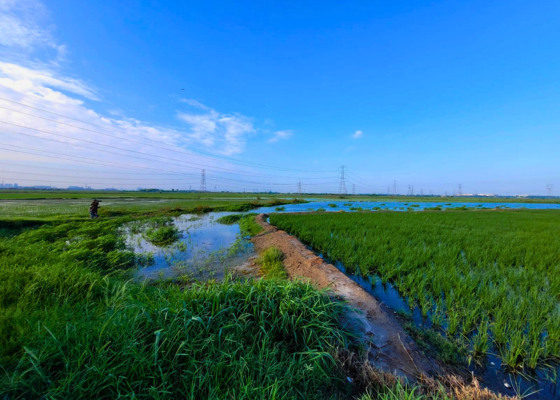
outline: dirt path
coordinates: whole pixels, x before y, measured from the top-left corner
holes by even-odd
[[[267,223],[265,214],[261,214],[256,217],[256,221],[264,228],[264,232],[256,236],[252,240],[257,251],[261,251],[271,246],[279,248],[285,255],[284,263],[290,279],[307,279],[320,288],[330,288],[335,295],[343,297],[356,312],[349,313],[344,323],[355,332],[360,335],[363,340],[371,343],[370,354],[370,360],[377,368],[403,376],[414,380],[422,374],[430,376],[442,374],[441,368],[418,351],[413,341],[404,331],[389,310],[384,309],[382,305],[372,296],[334,266],[325,262],[313,252],[309,250],[297,239]]]

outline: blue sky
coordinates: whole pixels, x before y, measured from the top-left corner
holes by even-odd
[[[337,170],[341,164],[348,168],[349,189],[355,183],[357,192],[386,192],[396,179],[399,194],[413,184],[416,193],[452,193],[460,182],[465,193],[546,194],[547,183],[560,189],[558,153],[560,144],[560,4],[556,1],[524,2],[520,1],[296,2],[174,2],[1,0],[0,70],[1,97],[18,103],[1,102],[0,120],[13,124],[0,126],[20,133],[1,133],[2,158],[11,163],[1,173],[3,180],[60,186],[88,181],[95,187],[198,187],[200,169],[206,167],[208,187],[226,190],[248,189],[294,191],[300,179],[306,191],[338,191]],[[106,161],[104,165],[42,157],[22,147]],[[72,122],[90,131],[61,125],[68,117],[98,126]],[[48,139],[58,132],[57,142],[31,137],[28,133]],[[110,167],[115,162],[125,163],[130,169]],[[98,141],[103,146],[91,146],[82,140]],[[98,135],[99,129],[120,138]],[[174,150],[152,147],[155,142]],[[38,115],[59,121],[37,120]],[[177,160],[190,160],[191,164],[180,164]]]

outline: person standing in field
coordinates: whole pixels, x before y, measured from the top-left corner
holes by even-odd
[[[99,218],[98,212],[99,206],[100,208],[99,201],[95,199],[94,199],[90,206],[89,211],[91,219],[98,218]]]

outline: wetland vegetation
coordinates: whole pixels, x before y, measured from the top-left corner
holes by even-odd
[[[270,247],[257,259],[263,280],[238,280],[227,274],[219,280],[163,279],[140,282],[134,277],[138,270],[153,263],[153,255],[137,252],[126,242],[129,234],[173,252],[191,250],[190,234],[178,230],[179,215],[213,211],[246,212],[227,215],[215,222],[240,225],[241,237],[254,236],[263,230],[248,211],[260,205],[277,207],[279,201],[260,200],[247,203],[219,199],[218,203],[186,202],[175,208],[150,206],[144,209],[131,206],[118,209],[102,208],[99,220],[90,220],[84,215],[29,216],[0,218],[0,347],[0,394],[2,398],[178,398],[275,398],[279,399],[314,398],[353,398],[368,390],[364,398],[450,398],[391,380],[372,388],[371,383],[355,384],[360,374],[340,360],[340,351],[360,351],[339,322],[345,306],[309,284],[287,280],[281,251]],[[312,217],[320,221],[308,226],[319,239],[325,234],[324,222],[332,228],[329,232],[339,232],[341,218],[353,215],[358,219],[396,215],[406,218],[434,213],[312,214],[304,216],[272,215],[273,224],[283,217],[286,224]],[[474,348],[482,324],[487,323],[489,352],[495,344],[495,319],[476,319],[489,301],[480,304],[470,331],[463,334],[467,309],[475,303],[462,303],[455,339]],[[407,292],[436,324],[440,315],[442,331],[450,337],[446,303],[435,296],[428,299],[417,295],[435,286],[424,274],[422,290],[412,288]],[[362,248],[373,236],[362,232],[352,236],[354,245],[328,255],[360,268],[367,264],[347,262],[372,257]],[[398,273],[380,275],[405,287],[399,280],[409,281],[405,260],[420,253],[415,235],[404,237],[416,250],[411,254],[403,251]],[[528,246],[543,240],[538,234],[558,215],[550,211],[545,218],[526,217],[536,223],[520,241]],[[409,332],[429,350],[439,346],[449,352],[448,342],[412,326]],[[539,344],[547,346],[538,363],[555,361],[554,332],[552,328]],[[420,227],[415,234],[425,238],[426,248],[434,249],[429,226],[434,225],[408,221]],[[470,238],[474,227],[470,225],[459,233],[475,246],[487,240],[495,231],[475,240]],[[545,255],[538,266],[540,273],[556,260],[545,245],[539,248]],[[515,300],[532,285],[527,283],[503,298]],[[487,245],[499,265],[505,264],[494,247]],[[513,264],[517,279],[526,279],[519,264]],[[535,258],[523,258],[523,265],[537,258],[535,249],[523,251]],[[548,304],[536,293],[532,293],[541,306]],[[507,274],[501,279],[512,285],[516,282]],[[517,327],[507,321],[508,335]],[[194,215],[187,220],[195,224],[201,215]],[[522,311],[531,308],[527,303],[520,303]],[[508,224],[499,229],[515,232]],[[468,263],[475,256],[464,253]],[[454,294],[459,299],[463,292],[456,290]],[[528,329],[525,338],[535,337]],[[522,346],[526,353],[533,346]],[[445,226],[444,220],[435,226]],[[518,246],[516,241],[508,249]]]

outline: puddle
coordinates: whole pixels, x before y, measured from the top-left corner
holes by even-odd
[[[170,222],[179,230],[179,239],[168,246],[160,246],[150,243],[145,237],[146,225],[141,233],[131,224],[124,227],[126,234],[127,245],[134,249],[135,253],[150,254],[153,260],[150,266],[137,269],[137,277],[141,279],[171,279],[196,280],[219,279],[223,278],[227,270],[246,263],[250,257],[255,255],[251,241],[241,237],[239,224],[227,225],[221,224],[215,221],[223,216],[234,214],[230,212],[219,212],[200,215],[185,214],[174,218],[170,218]]]

